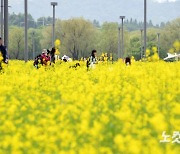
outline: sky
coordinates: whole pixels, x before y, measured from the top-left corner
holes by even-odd
[[[145,0],[28,0],[28,8],[29,8],[28,12],[36,19],[43,16],[52,16],[52,7],[51,7],[49,2],[54,1],[58,2],[58,5],[56,9],[56,16],[61,19],[68,19],[74,17],[83,17],[87,19],[93,20],[94,19],[101,21],[99,22],[110,21],[108,22],[115,21],[119,21],[118,17],[121,15],[126,15],[126,17],[130,19],[131,17],[140,21],[143,21],[143,1]],[[162,21],[167,21],[180,17],[180,0],[147,0],[148,6],[148,19],[153,21],[153,23],[159,23]],[[12,12],[19,13],[23,13],[24,9],[24,0],[9,0],[9,5],[11,6],[10,10],[11,14]]]
[[[167,2],[176,2],[178,0],[153,0],[156,2],[162,3]]]

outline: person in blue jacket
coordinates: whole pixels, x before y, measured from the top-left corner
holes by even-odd
[[[8,59],[7,50],[6,46],[3,45],[3,41],[1,37],[0,38],[0,53],[1,53],[3,58],[3,62],[7,64],[8,63]]]

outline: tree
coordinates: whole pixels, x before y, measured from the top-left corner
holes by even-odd
[[[100,28],[100,24],[99,21],[98,21],[94,19],[93,21],[93,25],[97,28]]]
[[[99,42],[98,47],[98,51],[103,52],[110,54],[112,53],[115,56],[113,57],[117,57],[118,45],[118,23],[107,23],[107,22],[102,25],[102,29],[100,31],[98,42]]]
[[[36,25],[38,28],[44,26],[48,25],[52,25],[53,19],[52,17],[41,17],[37,19],[37,24]]]
[[[23,28],[15,27],[16,26],[10,28],[9,43],[9,54],[10,58],[15,59],[23,59],[24,43],[24,33]]]
[[[9,55],[11,59],[20,59],[20,60],[24,59],[24,29],[20,27],[14,26],[12,27],[10,27],[9,40]],[[28,47],[29,59],[32,59],[33,56],[32,55],[33,48],[32,47],[32,34],[34,31],[34,37],[36,53],[35,53],[36,55],[41,52],[41,48],[40,39],[42,38],[41,34],[41,30],[37,29],[33,29],[31,27],[28,31]]]
[[[150,20],[148,24],[148,27],[152,28],[153,26],[152,20]]]
[[[134,31],[130,33],[130,41],[128,50],[130,55],[134,56],[136,60],[139,60],[141,57],[141,33],[139,29],[138,31]],[[147,48],[150,49],[153,47],[157,47],[157,31],[159,31],[159,29],[151,28],[148,29],[147,38]]]
[[[9,25],[14,26],[20,26],[20,27],[24,26],[24,14],[20,13],[18,14],[13,13],[9,15]],[[34,27],[35,25],[35,23],[33,18],[29,13],[28,15],[28,26],[30,27]]]
[[[51,25],[47,25],[49,26],[41,27],[43,28],[39,30],[39,37],[41,37],[40,43],[41,47],[47,49],[52,48],[52,27]],[[61,37],[63,37],[62,21],[60,20],[56,20],[55,30],[55,34],[56,38],[57,39],[61,40]]]
[[[164,28],[166,24],[163,22],[160,23],[160,28]]]
[[[40,42],[41,46],[42,47],[48,49],[51,47],[52,47],[52,27],[50,26],[45,27],[43,28],[41,33],[42,37]]]
[[[161,56],[166,57],[167,55],[167,53],[172,46],[172,45],[176,40],[180,40],[180,18],[176,18],[178,19],[172,21],[172,22],[167,23],[163,30],[162,30],[160,38],[161,47],[163,52],[163,55]]]
[[[71,56],[72,54],[73,59],[78,59],[81,57],[86,57],[89,55],[89,51],[93,49],[94,47],[95,38],[96,34],[96,30],[92,23],[82,18],[76,18],[68,20],[62,22],[62,28],[61,35],[58,37],[61,39],[64,50],[68,51]]]
[[[28,31],[28,43],[29,59],[32,59],[33,58],[33,41],[34,43],[35,53],[34,53],[35,55],[34,56],[36,56],[41,53],[41,45],[40,40],[42,37],[41,33],[42,33],[41,31],[43,30],[39,29],[30,28]]]
[[[98,36],[99,36],[98,39],[97,47],[98,51],[103,52],[105,52],[109,54],[113,54],[114,59],[115,59],[119,58],[117,57],[118,51],[118,23],[107,23],[107,22],[103,24]],[[125,27],[124,32],[124,51],[125,53],[123,54],[127,55],[128,54],[129,38],[128,33]]]
[[[91,50],[95,48],[95,44],[96,40],[97,30],[91,22],[83,19],[84,18],[72,18],[74,19],[64,20],[65,21],[57,20],[56,23],[56,29],[55,31],[56,39],[62,40],[61,41],[60,53],[63,55],[65,54],[71,57],[72,55],[72,58],[77,60],[78,59],[81,57],[88,57],[91,51]],[[52,28],[53,27],[49,26],[42,29],[42,35],[41,46],[45,48],[48,48],[52,46],[51,43],[52,45],[51,37],[52,39]]]
[[[130,48],[131,54],[129,55],[133,56],[136,60],[139,60],[141,57],[141,53],[140,55],[141,49],[141,41],[139,36],[137,36],[133,37],[130,41]]]

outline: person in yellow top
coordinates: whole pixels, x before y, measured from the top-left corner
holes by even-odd
[[[58,49],[56,49],[55,56],[55,60],[59,60],[59,57],[60,53]]]

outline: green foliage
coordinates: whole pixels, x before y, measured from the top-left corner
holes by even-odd
[[[10,27],[9,40],[9,55],[11,59],[24,59],[24,29],[20,27],[15,26],[11,26],[13,27]],[[32,37],[34,37],[35,45],[36,55],[41,52],[41,48],[40,39],[42,38],[41,34],[41,30],[40,29],[36,29],[30,28],[28,31],[28,43],[29,59],[32,59],[33,56],[32,52],[33,50]],[[34,33],[34,36],[31,34]]]
[[[124,24],[128,31],[134,31],[139,30],[143,28],[143,22],[139,22],[135,19],[134,21],[132,18],[130,20],[126,19],[128,20],[125,20]],[[165,26],[165,23],[162,22],[160,25],[154,25],[151,20],[148,22],[147,23],[147,27],[150,28],[159,28]]]
[[[28,47],[29,55],[29,59],[32,59],[33,57],[33,41],[35,46],[34,49],[35,47],[35,55],[37,55],[41,53],[41,47],[42,49],[40,41],[42,37],[42,33],[41,31],[43,30],[39,29],[35,29],[31,28],[28,30],[28,37],[29,35],[28,40]]]
[[[141,45],[141,42],[140,37],[136,36],[131,39],[130,40],[130,48],[131,54],[130,52],[131,56],[132,56],[136,59],[140,59],[141,57],[141,52],[140,54],[141,50],[141,47],[140,49]]]
[[[9,22],[10,26],[16,26],[23,27],[24,25],[24,14],[20,13],[18,14],[12,13],[14,14],[10,14],[9,17]],[[28,26],[31,27],[35,27],[35,21],[31,15],[29,13],[28,16]]]
[[[104,52],[109,53],[107,54],[113,53],[113,55],[117,55],[118,47],[118,24],[116,23],[104,23],[102,26],[102,27],[99,32],[98,41],[98,43],[97,48],[100,53]]]
[[[160,39],[161,43],[161,47],[163,51],[167,53],[172,46],[173,44],[176,40],[180,40],[180,18],[179,18],[175,20],[174,20],[170,23],[163,29],[162,28],[161,41]],[[162,56],[164,57],[167,55]]]
[[[10,27],[9,40],[10,38],[9,45],[9,54],[10,58],[15,59],[23,59],[24,55],[23,50],[24,52],[24,35],[23,28],[12,26],[14,27]]]
[[[60,39],[62,43],[60,49],[61,56],[65,54],[75,59],[79,59],[82,57],[89,57],[91,50],[96,49],[99,55],[103,52],[110,54],[112,54],[114,59],[117,59],[118,47],[118,23],[106,22],[101,25],[97,20],[91,22],[82,18],[74,18],[67,20],[56,20],[56,39]],[[168,52],[172,45],[176,40],[180,40],[180,18],[166,24],[162,22],[160,25],[154,26],[151,20],[147,23],[148,27],[147,34],[147,48],[158,47],[157,33],[160,33],[160,58],[166,57]],[[35,43],[36,55],[40,53],[43,48],[48,49],[52,47],[52,17],[41,17],[35,22],[30,14],[28,17],[29,22],[28,39],[29,58],[32,59],[33,44],[32,33],[34,33],[34,39]],[[124,34],[124,56],[134,56],[136,60],[139,60],[141,56],[141,34],[140,30],[143,26],[143,23],[136,20],[131,19],[125,21]],[[13,13],[9,16],[10,21],[10,25],[17,25],[10,27],[10,41],[9,39],[10,46],[9,48],[10,58],[17,59],[23,59],[24,55],[24,29],[22,28],[24,20],[24,14],[19,14],[17,15]]]

